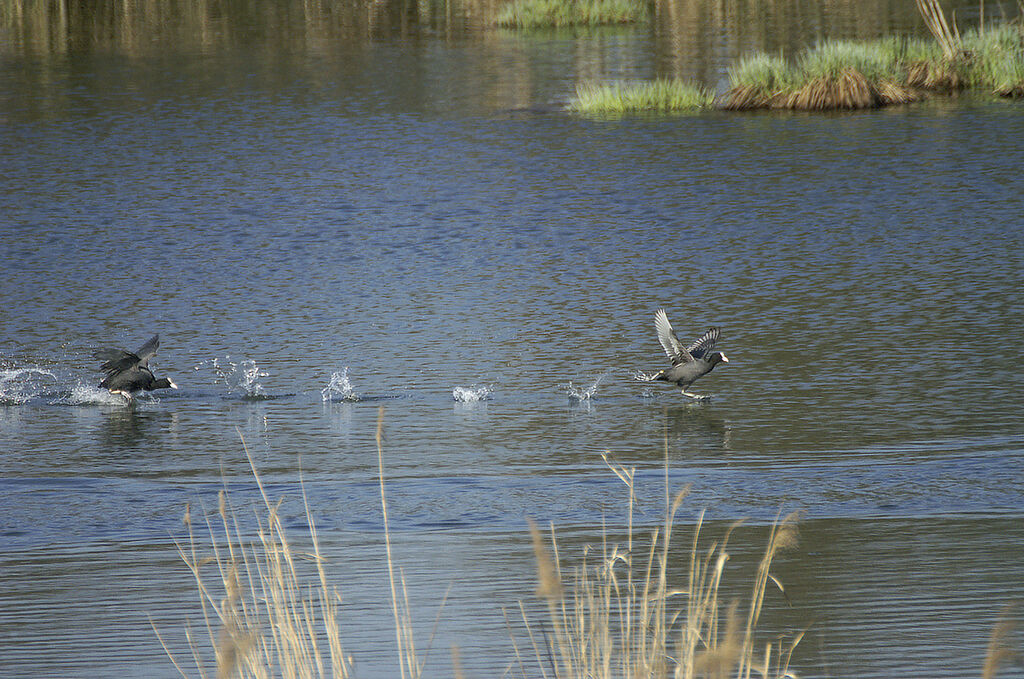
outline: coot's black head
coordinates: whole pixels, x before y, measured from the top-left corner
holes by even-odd
[[[161,389],[165,388],[178,389],[178,386],[169,379],[167,378],[158,378],[146,389],[150,390]]]
[[[725,354],[721,352],[715,351],[710,354],[704,359],[710,364],[712,368],[721,362],[728,363],[729,361]]]

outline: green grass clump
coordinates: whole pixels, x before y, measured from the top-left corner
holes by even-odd
[[[963,46],[967,66],[967,87],[991,91],[1002,96],[1024,96],[1024,32],[1019,24],[1004,24],[983,30],[972,30],[963,35]]]
[[[897,37],[865,42],[838,40],[824,41],[800,54],[794,63],[764,54],[755,54],[745,58],[729,72],[731,88],[724,98],[724,108],[735,110],[766,108],[781,108],[803,110],[859,109],[912,101],[918,97],[905,83],[903,64],[908,42]]]
[[[647,5],[640,0],[514,0],[502,9],[494,20],[497,25],[510,28],[531,28],[587,26],[634,23],[646,20],[648,16]]]
[[[796,74],[795,69],[780,56],[771,56],[764,53],[756,53],[742,58],[737,65],[729,69],[730,90],[726,95],[723,108],[730,110],[743,110],[770,107],[778,95],[792,88]]]
[[[838,75],[848,69],[854,69],[870,81],[899,80],[900,76],[898,64],[902,51],[901,41],[897,39],[883,39],[866,42],[858,42],[846,40],[830,40],[822,42],[804,52],[798,60],[798,68],[804,80]]]
[[[623,114],[639,112],[671,112],[692,111],[712,107],[715,95],[702,85],[687,83],[677,79],[657,79],[644,82],[619,82],[611,84],[582,83],[577,85],[575,97],[569,105],[570,110],[581,113],[596,114]]]
[[[1024,30],[1017,22],[960,32],[939,31],[933,40],[892,37],[869,41],[827,40],[802,52],[792,63],[763,53],[747,56],[729,71],[731,89],[723,97],[723,108],[735,110],[777,108],[821,110],[870,108],[919,100],[926,92],[943,93],[970,90],[992,93],[1008,97],[1024,97]]]

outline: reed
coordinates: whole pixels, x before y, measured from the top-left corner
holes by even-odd
[[[522,603],[519,608],[538,672],[526,668],[527,655],[511,640],[522,676],[550,679],[629,679],[636,677],[783,679],[795,677],[789,668],[803,631],[767,642],[759,638],[758,627],[766,598],[773,587],[785,592],[771,568],[777,556],[798,543],[797,512],[778,518],[769,529],[766,548],[752,578],[751,592],[742,611],[739,602],[723,603],[722,585],[732,536],[742,522],[734,522],[717,541],[702,547],[703,511],[692,528],[684,583],[670,582],[676,515],[689,490],[685,488],[670,499],[666,491],[664,523],[646,536],[634,529],[635,471],[604,455],[605,464],[628,488],[625,545],[610,544],[606,533],[599,550],[586,549],[577,565],[570,567],[561,554],[553,527],[546,538],[532,521],[529,526],[537,569],[537,594],[548,612],[545,622],[533,622]],[[177,544],[178,553],[195,580],[202,609],[201,634],[185,629],[194,669],[175,656],[154,626],[158,638],[181,676],[303,679],[324,677],[345,678],[352,674],[352,659],[342,649],[339,632],[340,594],[328,584],[316,529],[303,488],[302,497],[310,534],[309,551],[301,551],[286,537],[277,502],[271,502],[243,440],[243,446],[261,496],[254,537],[242,531],[225,492],[219,494],[216,514],[204,515],[206,556],[193,530],[191,511],[186,507],[187,544]],[[384,476],[383,408],[379,409],[376,438],[389,577],[400,677],[422,678],[425,660],[416,653],[406,584],[391,555]],[[1000,668],[1019,659],[1019,647],[1013,636],[1015,610],[1007,609],[993,628],[981,676],[995,678]],[[455,677],[463,676],[458,649],[452,649]]]
[[[605,85],[588,82],[577,84],[575,97],[569,104],[569,110],[580,113],[593,114],[620,115],[645,111],[663,113],[701,110],[711,107],[714,101],[714,94],[701,85],[686,83],[677,79],[658,79],[644,82],[619,82]]]
[[[202,610],[202,633],[215,660],[215,675],[218,679],[230,677],[261,679],[279,676],[288,679],[331,677],[336,679],[350,676],[351,659],[344,651],[340,642],[338,612],[341,596],[327,581],[315,525],[303,490],[304,505],[310,533],[311,551],[300,551],[287,539],[279,512],[280,502],[270,502],[248,449],[244,449],[264,504],[256,515],[255,539],[245,537],[224,491],[219,493],[216,520],[203,516],[210,553],[201,557],[189,509],[185,510],[188,544],[177,543],[178,554],[195,579]],[[207,645],[185,629],[193,664],[199,677],[209,677]],[[158,639],[182,677],[192,676],[163,640],[154,625]],[[312,574],[302,565],[307,563],[314,565]]]
[[[646,542],[633,534],[634,472],[605,457],[606,463],[629,489],[628,529],[624,548],[603,541],[598,558],[592,561],[588,549],[577,567],[564,567],[553,528],[547,542],[535,524],[530,525],[538,571],[538,591],[547,609],[546,625],[531,621],[523,606],[519,609],[541,675],[564,679],[608,679],[626,677],[671,677],[686,679],[697,677],[786,677],[792,654],[803,633],[784,641],[762,644],[755,637],[768,586],[781,584],[771,573],[771,565],[778,552],[796,545],[796,513],[776,521],[770,530],[768,546],[758,567],[745,617],[740,615],[738,603],[723,606],[720,588],[729,554],[728,543],[738,523],[728,529],[722,539],[703,549],[700,545],[703,512],[693,530],[686,584],[678,589],[669,582],[674,518],[688,491],[680,491],[666,508],[664,526],[652,532]],[[524,657],[516,646],[516,657]]]
[[[553,28],[635,23],[647,20],[649,12],[646,4],[640,0],[514,0],[502,8],[493,20],[496,25],[508,28],[528,29],[535,28]]]

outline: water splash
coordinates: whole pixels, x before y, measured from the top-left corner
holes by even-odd
[[[269,374],[260,369],[255,361],[251,359],[246,359],[236,363],[230,360],[230,355],[223,359],[215,358],[211,361],[212,367],[217,376],[217,381],[226,385],[230,391],[237,393],[248,399],[262,399],[267,397],[264,387],[258,381]]]
[[[79,382],[68,392],[55,399],[51,404],[58,405],[70,405],[74,406],[91,405],[100,405],[123,406],[130,402],[122,395],[112,393],[106,389]]]
[[[328,383],[321,391],[322,398],[323,402],[341,401],[352,402],[359,401],[360,397],[355,392],[349,377],[349,368],[347,365],[343,370],[333,372]]]
[[[568,396],[570,401],[574,403],[578,403],[591,400],[596,393],[599,385],[605,376],[600,374],[589,387],[576,387],[571,381],[566,385],[561,385],[561,387]]]
[[[484,401],[488,400],[493,390],[490,386],[475,386],[465,387],[458,386],[454,388],[452,393],[453,397],[456,402],[469,403]]]
[[[38,397],[43,393],[44,385],[49,379],[56,380],[56,375],[40,368],[32,367],[28,368],[0,368],[0,405],[21,405],[34,398]]]

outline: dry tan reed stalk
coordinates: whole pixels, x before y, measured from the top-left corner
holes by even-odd
[[[963,42],[954,20],[952,30],[938,0],[916,0],[917,7],[926,25],[938,43],[947,61],[958,59],[963,53]]]
[[[341,598],[327,585],[315,527],[303,487],[303,499],[313,545],[313,555],[297,552],[286,538],[278,504],[271,503],[243,439],[242,444],[261,495],[266,517],[256,516],[256,541],[245,539],[224,492],[218,494],[219,527],[215,528],[208,515],[203,515],[213,555],[199,558],[190,507],[186,509],[185,521],[188,532],[188,546],[176,542],[179,555],[192,574],[199,593],[206,636],[216,660],[216,676],[261,679],[277,676],[287,679],[328,677],[346,678],[352,661],[343,654],[339,637],[336,604]],[[185,635],[200,677],[211,677],[204,664],[205,655],[188,626]],[[315,561],[318,570],[319,588],[306,586],[300,576],[299,559]],[[215,565],[223,597],[218,597],[208,584],[204,572],[209,564]],[[181,675],[189,676],[158,634],[162,645]],[[320,647],[321,628],[327,639],[327,650]],[[329,667],[323,656],[329,654]]]
[[[937,62],[917,61],[908,66],[906,82],[909,87],[947,93],[963,89],[966,85],[966,81],[961,72],[962,60],[942,61]]]
[[[1016,606],[1010,605],[1005,607],[991,633],[982,672],[982,679],[995,679],[1002,665],[1019,659],[1020,655],[1012,635],[1015,628],[1013,617],[1016,611]]]
[[[780,95],[780,91],[770,92],[759,86],[751,85],[736,86],[725,93],[721,107],[726,110],[733,110],[738,111],[771,108]]]
[[[403,642],[402,626],[398,608],[398,600],[388,521],[383,464],[382,438],[384,407],[380,406],[378,410],[378,418],[376,432],[376,442],[378,454],[380,491],[388,571],[392,603],[392,610],[394,618],[396,642],[398,649],[401,678],[405,679],[406,669],[403,660],[405,656]]]
[[[767,584],[770,578],[781,590],[781,583],[770,574],[771,563],[778,552],[795,547],[798,540],[797,524],[801,512],[792,512],[780,521],[777,520],[771,529],[767,548],[758,568],[747,621],[737,676],[743,679],[749,679],[752,668],[753,646],[753,633],[757,625],[763,604]],[[762,675],[767,675],[767,657]]]
[[[922,96],[920,92],[911,87],[904,86],[898,83],[890,81],[883,81],[877,84],[877,93],[882,105],[906,104],[921,100]]]
[[[764,657],[755,662],[754,634],[769,580],[782,590],[782,585],[769,570],[776,553],[795,544],[795,513],[775,522],[770,532],[768,548],[760,564],[746,621],[741,620],[734,603],[722,621],[719,590],[729,556],[726,547],[739,522],[728,527],[723,539],[702,550],[698,547],[704,514],[697,519],[691,548],[687,588],[680,590],[671,589],[668,582],[673,521],[689,488],[680,491],[666,508],[664,528],[652,530],[647,548],[641,553],[634,549],[631,514],[635,501],[634,470],[615,462],[605,453],[605,463],[629,489],[627,550],[608,544],[607,530],[603,531],[599,562],[591,564],[592,547],[585,547],[581,564],[573,569],[569,583],[563,575],[553,529],[549,551],[540,531],[531,521],[530,528],[538,570],[538,590],[549,612],[544,646],[540,645],[521,601],[520,611],[542,679],[611,679],[658,678],[689,679],[739,676],[749,679],[752,671],[761,671],[766,679],[789,677],[788,664],[802,633],[785,649],[782,641],[764,647]],[[514,643],[521,676],[530,676]],[[670,602],[683,595],[686,604],[671,611]]]
[[[828,75],[815,78],[799,89],[789,94],[785,99],[784,108],[816,111],[842,109],[861,109],[878,107],[881,103],[881,98],[871,83],[858,70],[846,68],[836,75]]]

